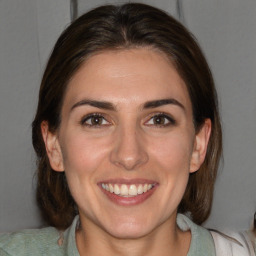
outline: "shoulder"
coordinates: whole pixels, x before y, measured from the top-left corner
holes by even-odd
[[[0,256],[12,256],[16,255],[23,256],[49,255],[59,255],[56,250],[59,250],[58,241],[60,234],[58,230],[52,227],[37,229],[31,229],[25,230],[18,232],[4,234],[0,235]]]
[[[177,223],[180,229],[186,231],[186,230],[190,230],[191,234],[191,241],[188,256],[205,256],[205,252],[207,251],[207,256],[215,256],[215,248],[213,239],[211,233],[206,229],[205,228],[198,225],[193,222],[187,217],[185,215],[179,214],[177,218]]]
[[[211,233],[214,239],[217,255],[222,255],[245,256],[249,255],[251,256],[255,256],[256,250],[255,244],[256,240],[256,239],[253,233],[249,231],[239,232],[230,232],[232,231],[222,232],[214,230]]]
[[[0,256],[47,256],[51,255],[58,256],[68,255],[79,256],[79,254],[76,245],[75,234],[76,228],[79,223],[79,216],[76,216],[73,221],[72,225],[64,231],[60,231],[55,228],[51,227],[40,229],[30,229],[12,233],[6,234],[0,234]]]

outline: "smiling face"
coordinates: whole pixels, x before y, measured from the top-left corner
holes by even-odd
[[[57,133],[53,134],[48,131],[47,123],[42,123],[42,132],[52,168],[57,171],[65,171],[71,193],[78,206],[82,226],[90,230],[101,230],[115,237],[126,238],[137,238],[161,229],[163,223],[169,223],[174,227],[177,209],[185,190],[190,173],[198,170],[204,158],[210,131],[210,122],[206,121],[200,132],[196,135],[194,130],[191,102],[185,84],[175,69],[163,53],[151,49],[129,49],[131,50],[108,51],[90,57],[73,77],[68,86],[61,113],[61,124]]]

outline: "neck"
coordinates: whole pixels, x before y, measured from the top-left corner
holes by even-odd
[[[183,256],[187,255],[189,248],[191,237],[190,231],[184,232],[177,227],[176,222],[172,222],[168,220],[147,235],[135,239],[125,238],[120,238],[114,237],[93,223],[81,223],[81,229],[77,231],[76,236],[77,247],[81,256],[89,255],[106,256],[114,255],[127,256],[133,255],[134,256],[139,256],[143,255],[152,256],[158,255],[165,256]]]

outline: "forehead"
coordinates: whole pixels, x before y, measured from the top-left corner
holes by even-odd
[[[82,65],[72,78],[68,85],[64,102],[73,102],[78,101],[84,98],[91,98],[99,100],[110,101],[115,104],[124,103],[131,104],[132,101],[137,104],[152,100],[171,97],[176,99],[189,107],[190,107],[190,101],[186,86],[171,62],[164,53],[153,49],[141,48],[137,49],[105,51],[92,56]]]

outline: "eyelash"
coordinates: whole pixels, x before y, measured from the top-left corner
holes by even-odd
[[[154,119],[155,118],[163,118],[166,120],[164,121],[165,123],[167,119],[167,123],[161,124],[148,124],[148,127],[149,126],[162,127],[166,127],[174,125],[176,125],[176,121],[170,116],[164,113],[158,113],[153,115],[152,115],[150,119],[145,123],[147,126],[147,123],[149,123],[149,121]]]
[[[108,126],[112,124],[100,113],[91,113],[93,114],[89,114],[82,118],[83,119],[79,122],[82,126],[86,126],[90,128],[99,128],[103,126]],[[145,122],[145,125],[150,126],[154,126],[158,128],[172,126],[172,125],[176,125],[176,121],[171,117],[168,115],[164,113],[156,113],[158,114],[153,114],[148,121]],[[155,118],[164,118],[164,124],[153,124],[155,123],[149,124],[150,121],[154,119]],[[96,118],[101,119],[101,122],[107,122],[107,124],[101,124],[103,123],[97,124],[93,124],[92,121],[93,118]],[[90,120],[91,123],[90,124],[86,123]],[[166,122],[167,119],[167,124]]]
[[[80,123],[82,126],[86,126],[90,128],[96,128],[94,127],[100,128],[102,126],[106,126],[110,125],[110,122],[104,117],[105,116],[99,113],[91,113],[93,114],[89,114],[82,118],[82,121],[81,119]],[[93,118],[97,118],[103,120],[101,121],[106,122],[109,124],[93,124],[92,121]],[[91,120],[91,124],[86,123],[86,122],[90,121],[88,120]]]

